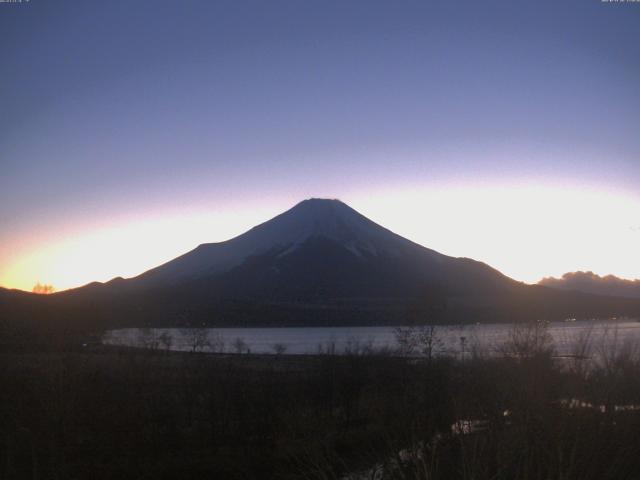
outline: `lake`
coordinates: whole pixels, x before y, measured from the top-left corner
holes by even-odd
[[[397,349],[398,345],[394,327],[301,327],[267,328],[147,329],[130,328],[107,331],[102,340],[104,344],[134,347],[147,347],[168,348],[178,351],[192,351],[195,343],[197,350],[213,352],[234,352],[304,354],[315,354],[321,352],[334,352],[340,354],[350,351]],[[592,350],[606,346],[640,345],[640,321],[627,320],[600,320],[547,323],[547,330],[553,340],[558,355],[572,355],[581,339],[588,338]],[[511,338],[515,327],[511,324],[475,324],[455,326],[437,326],[435,335],[438,340],[436,349],[439,354],[457,355],[477,347],[491,354],[499,350],[499,346]],[[163,344],[162,338],[169,339]]]

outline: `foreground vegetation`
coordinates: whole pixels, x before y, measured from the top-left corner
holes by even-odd
[[[634,346],[609,344],[606,348],[592,348],[590,356],[582,355],[593,340],[586,338],[573,357],[557,359],[543,328],[537,325],[517,330],[495,356],[470,347],[464,356],[443,359],[431,354],[438,334],[431,329],[397,333],[404,342],[404,353],[422,354],[418,357],[375,353],[355,345],[347,355],[326,354],[311,356],[183,353],[97,347],[86,351],[62,345],[38,351],[6,351],[0,354],[0,478],[46,479],[211,478],[230,479],[275,478],[332,479],[346,478],[440,479],[634,479],[640,476],[640,359]]]

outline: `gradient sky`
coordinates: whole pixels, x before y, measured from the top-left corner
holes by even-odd
[[[120,275],[130,277],[203,243],[227,239],[311,196],[340,198],[370,218],[419,243],[447,254],[480,259],[517,279],[529,282],[579,269],[637,279],[640,272],[640,2],[563,1],[271,1],[97,1],[33,0],[0,5],[0,285],[29,290],[38,281],[63,289]]]

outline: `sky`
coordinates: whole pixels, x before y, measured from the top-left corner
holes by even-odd
[[[640,2],[604,2],[600,0],[426,1],[162,1],[27,0],[0,4],[0,286],[30,290],[39,281],[61,290],[119,276],[133,276],[206,242],[226,240],[310,197],[338,198],[397,233],[446,254],[478,259],[521,281],[531,282],[577,269],[640,279]]]

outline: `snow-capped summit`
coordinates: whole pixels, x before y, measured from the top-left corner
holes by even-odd
[[[94,284],[53,295],[49,299],[37,298],[48,318],[52,311],[84,320],[84,312],[96,312],[96,321],[116,325],[162,325],[166,326],[199,325],[253,326],[312,325],[393,325],[427,321],[454,322],[554,318],[620,314],[635,316],[640,306],[637,300],[579,294],[518,283],[485,264],[471,259],[446,256],[412,242],[373,222],[338,200],[310,199],[228,241],[204,244],[173,260],[131,279],[116,279],[105,284]],[[0,291],[0,308],[14,308],[24,300],[29,316],[33,315],[30,301]]]
[[[206,275],[224,272],[240,264],[249,257],[262,254],[276,248],[280,249],[279,256],[284,256],[294,251],[309,238],[324,238],[341,245],[356,256],[371,255],[397,256],[419,249],[426,249],[392,232],[370,220],[339,200],[312,198],[299,203],[289,210],[253,228],[241,235],[225,242],[202,244],[190,252],[143,274],[136,279],[146,284],[169,284]],[[435,257],[439,256],[436,252],[428,250]]]

